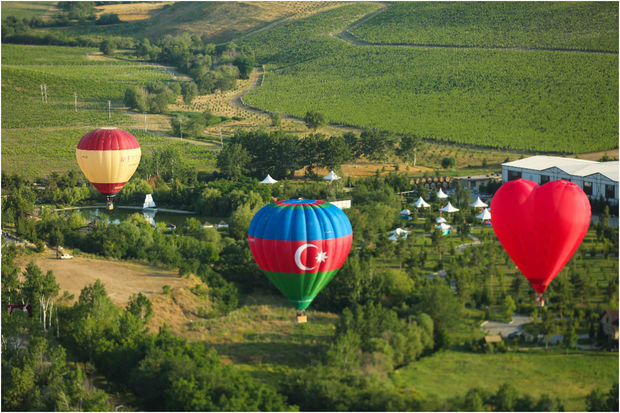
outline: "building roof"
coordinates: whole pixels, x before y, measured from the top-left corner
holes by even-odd
[[[618,324],[619,317],[618,312],[618,310],[607,310],[601,317],[602,319],[606,314],[610,322],[610,324]]]
[[[499,335],[487,335],[489,336],[485,336],[484,339],[485,343],[495,343],[500,342],[502,341],[502,337]]]
[[[619,180],[619,161],[602,162],[560,157],[540,155],[501,164],[503,166],[514,167],[542,171],[551,168],[556,167],[571,175],[583,177],[599,173],[616,182]]]

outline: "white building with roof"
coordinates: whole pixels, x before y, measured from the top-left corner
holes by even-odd
[[[580,186],[588,197],[592,199],[602,198],[614,205],[618,204],[619,161],[602,162],[550,156],[534,156],[502,164],[502,177],[504,182],[521,178],[530,180],[541,185],[547,182],[561,179],[575,183]]]

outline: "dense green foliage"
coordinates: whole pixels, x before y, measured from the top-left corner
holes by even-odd
[[[411,132],[429,139],[496,147],[549,151],[584,152],[617,147],[618,61],[613,55],[555,52],[529,52],[509,50],[422,49],[370,46],[353,46],[328,36],[364,10],[362,4],[343,7],[263,32],[243,41],[256,49],[258,61],[271,64],[272,70],[267,72],[262,86],[245,97],[247,102],[270,111],[283,110],[299,117],[311,110],[329,114],[330,122],[373,127],[399,133]]]
[[[351,30],[357,36],[371,43],[509,47],[551,48],[618,51],[618,4],[611,2],[470,2],[457,3],[437,2],[403,2],[391,4],[383,11]]]

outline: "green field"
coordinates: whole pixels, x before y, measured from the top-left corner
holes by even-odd
[[[7,16],[12,16],[19,19],[37,17],[42,17],[47,12],[49,8],[56,4],[56,2],[42,1],[32,1],[28,2],[18,1],[3,1],[1,5],[2,14],[3,18]]]
[[[150,81],[158,80],[163,81],[172,80],[171,76],[151,66],[125,62],[89,59],[88,54],[96,51],[95,49],[43,46],[9,45],[2,45],[2,128],[48,127],[71,126],[103,126],[126,121],[127,117],[116,110],[113,118],[108,121],[108,99],[116,106],[122,103],[125,90],[128,86],[145,84]],[[47,85],[48,103],[42,103],[41,84]],[[78,94],[78,109],[76,113],[74,102],[74,93]]]
[[[425,44],[497,47],[553,48],[591,50],[618,51],[618,4],[614,2],[531,2],[527,3],[519,2],[404,2],[391,4],[385,10],[351,30],[354,35],[371,43],[394,44]]]
[[[249,38],[245,42],[256,49],[259,60],[268,64],[268,70],[262,87],[249,94],[245,100],[250,104],[273,111],[277,109],[300,117],[310,110],[323,111],[331,122],[378,128],[398,133],[412,132],[435,140],[504,148],[580,153],[617,148],[618,124],[618,57],[613,55],[562,52],[412,48],[375,46],[355,46],[329,36],[372,10],[369,5],[355,4],[319,14],[300,21],[287,24]]]
[[[26,46],[6,44],[2,46],[2,171],[21,174],[31,178],[43,176],[52,171],[79,170],[75,161],[75,147],[82,135],[95,128],[112,125],[128,128],[139,137],[144,154],[148,154],[156,145],[171,144],[178,147],[189,162],[200,170],[212,169],[214,161],[212,151],[206,147],[183,142],[171,142],[165,138],[132,130],[134,122],[122,109],[124,92],[129,85],[143,85],[151,81],[168,81],[172,79],[170,75],[150,65],[112,60],[94,60],[87,57],[96,49],[49,46]],[[48,103],[42,103],[40,84],[47,84]],[[78,93],[78,111],[75,110],[73,93]],[[111,116],[108,120],[108,99],[112,102]]]
[[[585,411],[584,397],[594,389],[608,389],[609,385],[618,378],[618,354],[602,352],[581,352],[547,351],[541,350],[527,352],[495,354],[479,354],[451,351],[443,351],[422,359],[399,370],[394,379],[399,387],[418,391],[444,399],[456,396],[462,396],[471,388],[478,387],[494,392],[502,383],[507,382],[515,386],[519,392],[529,394],[537,399],[544,392],[554,398],[559,397],[565,404],[566,411]]]

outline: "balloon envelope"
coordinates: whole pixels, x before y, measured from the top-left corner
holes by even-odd
[[[318,200],[299,199],[273,202],[260,209],[251,221],[248,238],[251,252],[259,267],[269,279],[289,300],[299,310],[306,309],[319,292],[329,283],[347,258],[352,243],[352,229],[346,214],[330,203]]]
[[[561,270],[577,249],[587,232],[590,221],[591,213],[589,200],[580,187],[573,183],[562,180],[549,182],[541,186],[529,180],[519,179],[503,184],[493,197],[491,204],[491,219],[493,228],[500,242],[521,272],[527,278],[538,293],[542,294],[553,279]]]
[[[78,164],[86,177],[98,191],[107,196],[112,196],[119,192],[125,184],[131,177],[137,168],[141,157],[141,151],[140,146],[135,137],[126,131],[115,128],[101,128],[90,132],[83,136],[76,147],[76,156]]]

